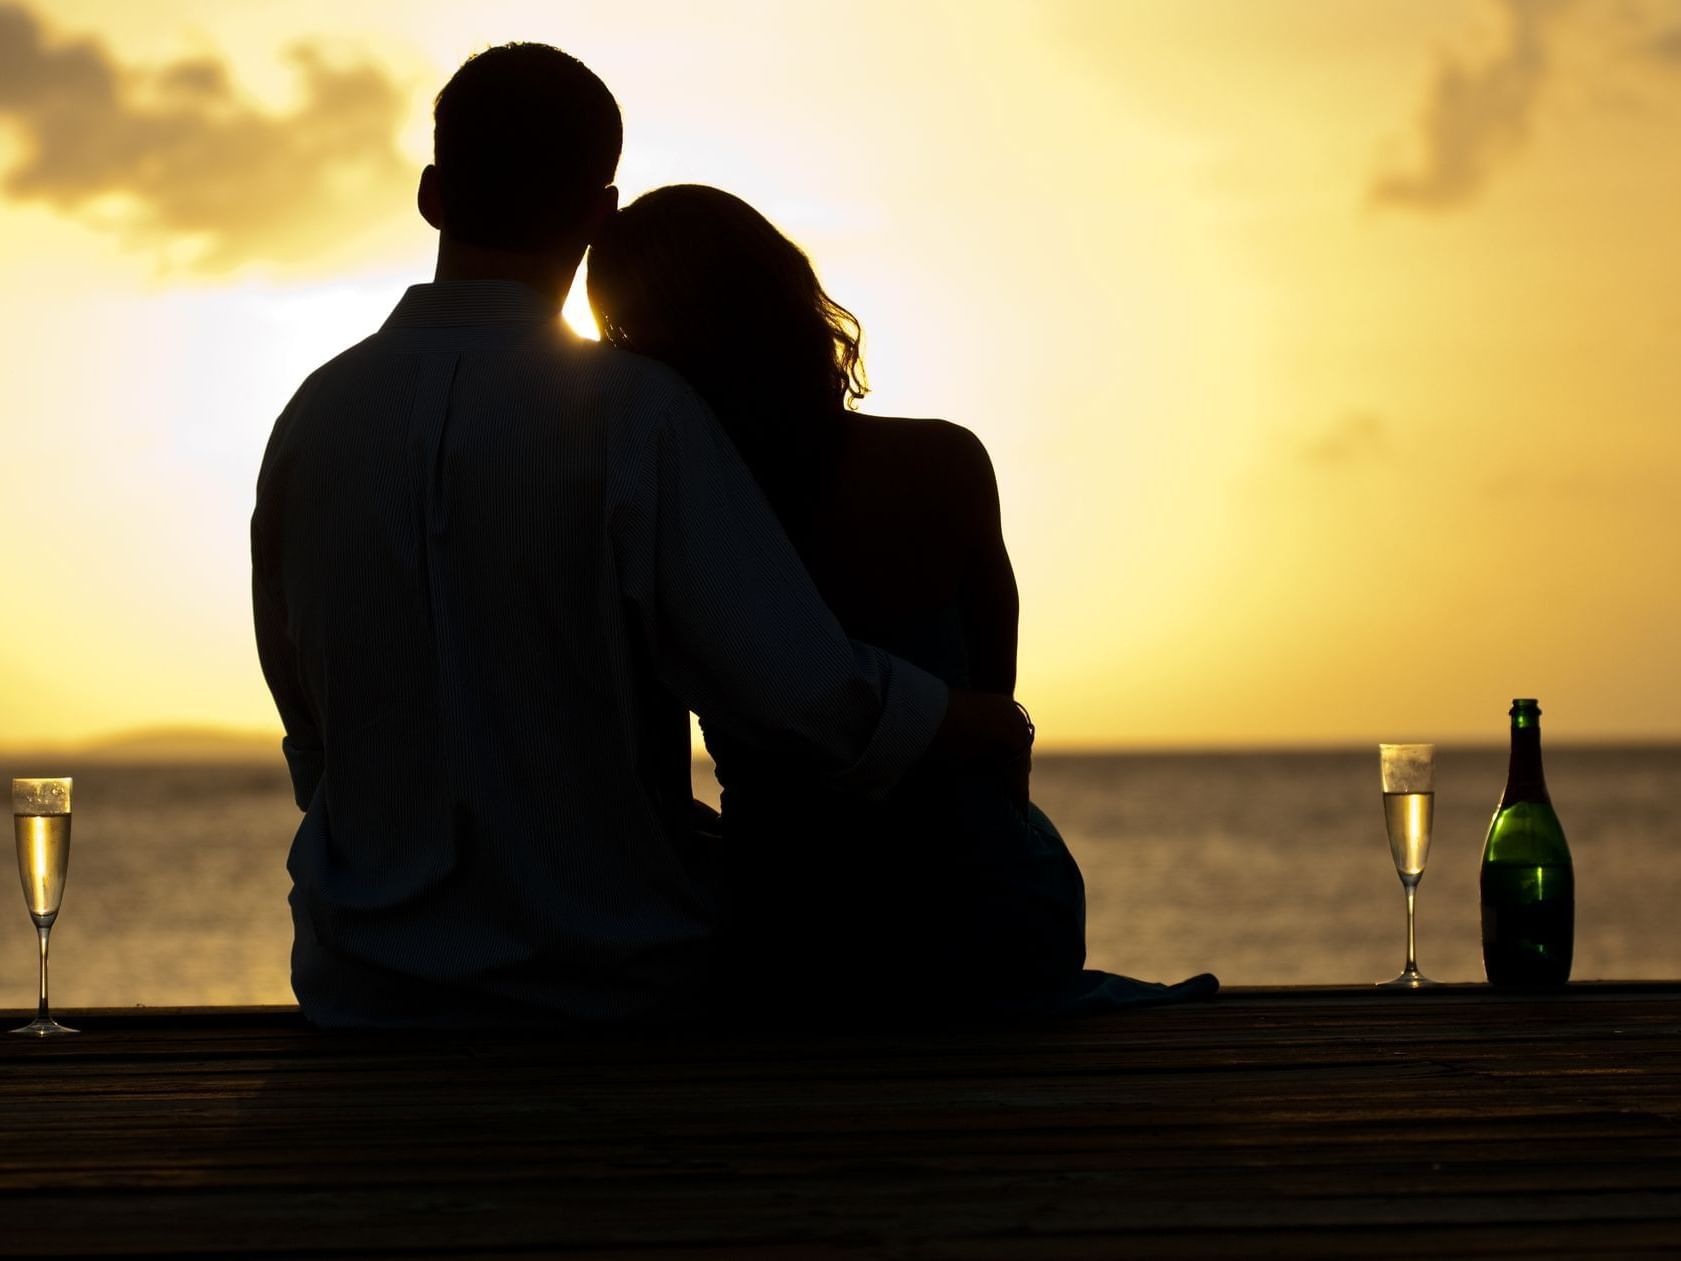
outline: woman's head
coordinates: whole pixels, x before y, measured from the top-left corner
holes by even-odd
[[[746,202],[720,190],[702,185],[672,185],[642,195],[612,218],[591,248],[587,292],[598,325],[610,343],[664,360],[683,374],[732,429],[785,425],[853,405],[867,390],[859,353],[860,329],[854,317],[824,294],[807,256]]]

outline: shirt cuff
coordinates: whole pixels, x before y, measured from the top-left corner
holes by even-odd
[[[324,771],[324,753],[319,749],[295,744],[289,737],[282,740],[282,748],[293,785],[295,802],[299,810],[307,812]]]
[[[946,715],[950,689],[941,679],[907,661],[876,649],[855,646],[855,650],[877,655],[884,687],[881,716],[862,755],[850,766],[831,778],[838,790],[876,800],[887,795],[924,756]]]

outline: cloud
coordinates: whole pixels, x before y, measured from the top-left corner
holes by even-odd
[[[1654,36],[1647,45],[1647,52],[1655,59],[1681,67],[1681,27],[1676,27],[1662,32]]]
[[[413,175],[394,142],[407,108],[407,93],[374,64],[337,62],[312,43],[297,44],[286,52],[301,84],[300,102],[288,113],[267,113],[243,99],[220,60],[200,56],[153,68],[124,65],[92,38],[52,39],[28,9],[0,2],[0,125],[9,124],[22,142],[22,157],[0,179],[0,192],[17,202],[35,202],[120,232],[131,244],[152,249],[165,266],[220,272],[247,262],[296,260],[320,251],[369,218],[366,207],[398,193]]]
[[[1354,411],[1345,414],[1303,448],[1303,455],[1309,463],[1321,466],[1345,465],[1384,454],[1389,448],[1388,424],[1380,415],[1367,411]]]
[[[1553,22],[1574,0],[1499,0],[1506,24],[1506,44],[1494,58],[1477,67],[1448,52],[1441,56],[1420,119],[1422,158],[1412,170],[1378,177],[1368,190],[1372,203],[1439,211],[1465,205],[1476,197],[1501,162],[1520,149],[1529,135],[1536,106],[1548,79],[1550,64],[1548,40]]]

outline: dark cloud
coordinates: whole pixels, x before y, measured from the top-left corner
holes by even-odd
[[[368,204],[391,204],[411,175],[394,142],[406,110],[406,93],[376,65],[334,61],[313,44],[298,44],[286,52],[300,80],[300,103],[286,114],[264,112],[242,98],[222,62],[209,58],[184,59],[159,67],[125,66],[93,38],[57,39],[23,6],[0,3],[0,124],[9,124],[22,141],[22,157],[0,180],[3,194],[111,226],[173,263],[215,272],[252,260],[288,260],[309,256],[368,218]]]
[[[1494,58],[1477,67],[1450,53],[1441,56],[1420,119],[1421,160],[1412,170],[1379,177],[1368,190],[1372,202],[1423,209],[1446,209],[1461,206],[1474,199],[1501,161],[1522,147],[1530,131],[1533,114],[1549,73],[1548,39],[1553,21],[1574,0],[1499,0],[1506,26],[1506,44]]]
[[[1310,463],[1323,466],[1344,465],[1383,454],[1389,447],[1388,425],[1382,416],[1368,411],[1355,411],[1345,414],[1303,448],[1303,455]]]
[[[1652,38],[1648,45],[1648,52],[1657,59],[1681,67],[1681,26],[1663,32]]]

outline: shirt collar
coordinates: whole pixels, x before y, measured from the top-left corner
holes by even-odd
[[[560,308],[535,290],[519,282],[502,280],[464,280],[411,285],[384,324],[386,328],[455,327],[501,324],[539,323],[558,319]]]

